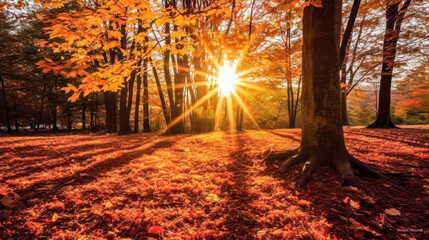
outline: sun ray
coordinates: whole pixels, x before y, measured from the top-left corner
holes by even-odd
[[[237,73],[237,77],[243,77],[249,74],[257,71],[265,67],[265,65],[261,66],[259,66],[243,70]]]
[[[237,85],[244,87],[249,88],[260,91],[267,91],[267,89],[257,86],[247,83],[241,82]]]
[[[203,44],[204,48],[204,49],[211,59],[217,69],[221,68],[220,67],[220,64],[217,59],[212,52],[205,41],[201,36],[202,35],[198,34],[197,35],[199,42]]]
[[[235,119],[233,111],[232,99],[231,95],[227,96],[226,95],[227,102],[227,106],[229,122],[230,131],[233,133],[235,132]]]
[[[167,126],[167,129],[171,128],[172,126],[176,124],[180,121],[185,117],[191,113],[194,109],[198,107],[206,101],[211,97],[216,94],[218,90],[216,86],[214,89],[213,89],[203,97],[195,103],[188,108],[187,110],[174,120]]]
[[[233,95],[235,99],[239,105],[250,119],[252,122],[257,128],[257,129],[261,129],[260,128],[256,121],[251,114],[242,100],[238,94],[234,92]]]
[[[253,96],[252,96],[244,89],[238,86],[237,86],[236,90],[238,95],[240,95],[246,99],[252,101],[252,102],[256,102],[256,101]]]
[[[218,101],[216,108],[215,117],[215,126],[214,128],[215,130],[219,128],[221,116],[221,111],[224,100],[224,97],[219,98],[220,102]]]

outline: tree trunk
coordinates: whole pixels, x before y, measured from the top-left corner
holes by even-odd
[[[56,131],[58,130],[57,121],[57,93],[58,81],[58,77],[55,77],[54,85],[55,99],[53,99],[54,104],[53,102],[52,113],[52,120],[53,130]]]
[[[128,109],[127,100],[133,89],[129,89],[133,84],[134,78],[131,76],[126,80],[124,80],[124,86],[121,90],[120,99],[119,122],[120,122],[119,134],[126,134],[130,132],[130,115]],[[127,43],[126,39],[127,37],[125,29],[125,25],[121,25],[121,49],[126,50],[127,48]],[[121,61],[123,57],[122,52],[118,52],[118,56]],[[135,72],[133,70],[133,72],[131,75]],[[130,86],[127,85],[130,84]]]
[[[43,85],[42,96],[41,100],[41,104],[39,114],[37,125],[35,127],[35,131],[38,131],[41,123],[41,119],[43,114],[43,109],[45,94],[44,94],[46,89],[46,85]]]
[[[2,77],[0,74],[0,81],[2,86],[2,90],[3,100],[6,116],[6,123],[8,131],[8,132],[12,132],[12,128],[10,122],[9,115],[9,111],[6,100],[6,96],[5,85]]]
[[[270,154],[265,160],[278,159],[286,159],[281,165],[280,170],[284,171],[294,164],[305,163],[297,179],[298,185],[304,185],[309,182],[314,171],[321,165],[332,165],[340,175],[341,182],[346,185],[356,184],[354,174],[349,161],[350,157],[345,146],[341,119],[339,70],[340,72],[339,55],[339,50],[342,4],[342,1],[334,0],[323,0],[323,8],[318,8],[311,5],[304,8],[303,23],[303,74],[302,97],[302,136],[300,148],[292,151]]]
[[[161,104],[163,111],[164,118],[167,126],[170,124],[170,118],[166,104],[163,92],[161,86],[159,78],[158,73],[153,63],[151,58],[149,58],[150,63],[152,67],[152,71],[154,75],[155,81],[157,86],[158,92],[160,98]]]
[[[117,123],[116,119],[117,105],[117,94],[114,92],[109,91],[105,91],[104,94],[105,101],[106,117],[106,121],[107,129],[108,133],[113,133],[117,132]]]
[[[390,116],[391,94],[391,88],[393,69],[395,60],[397,43],[398,40],[402,22],[406,11],[412,0],[406,0],[400,10],[398,8],[400,1],[389,2],[386,11],[386,28],[384,37],[383,52],[383,58],[379,97],[377,115],[375,122],[368,126],[368,128],[396,128],[396,127],[391,120]]]
[[[141,91],[141,87],[142,77],[140,72],[136,77],[137,77],[137,87],[136,98],[135,107],[134,124],[134,133],[138,133],[139,131],[139,115],[140,101]]]
[[[90,131],[94,131],[94,110],[92,106],[90,108]]]
[[[86,104],[84,103],[82,107],[82,130],[85,130],[86,128]]]
[[[147,63],[148,61],[146,57],[143,61],[143,107],[143,114],[144,112],[143,119],[143,132],[151,132],[149,118],[149,101],[148,82]]]

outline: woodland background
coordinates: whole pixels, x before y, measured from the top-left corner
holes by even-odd
[[[146,132],[164,130],[171,121],[183,116],[172,130],[176,132],[205,132],[215,129],[228,129],[229,122],[224,105],[216,106],[221,98],[216,91],[201,105],[194,107],[197,102],[216,87],[215,76],[221,63],[239,61],[237,72],[244,71],[242,79],[245,84],[239,94],[247,107],[249,115],[236,105],[234,109],[237,129],[300,127],[301,46],[302,40],[301,24],[302,6],[299,1],[219,0],[203,1],[129,1],[38,1],[24,8],[25,1],[3,2],[0,17],[0,72],[1,82],[0,113],[0,127],[1,131],[24,129],[28,131],[43,129],[86,129],[125,133],[142,131]],[[347,49],[346,60],[341,73],[343,91],[347,93],[348,125],[369,125],[376,117],[386,17],[386,5],[380,1],[364,0],[361,4]],[[400,33],[393,73],[391,117],[395,124],[429,124],[428,55],[429,49],[428,32],[429,26],[427,4],[422,0],[414,0],[407,10]],[[345,29],[353,1],[344,1],[343,24]]]

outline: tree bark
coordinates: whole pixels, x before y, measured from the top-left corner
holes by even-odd
[[[297,183],[302,186],[309,182],[314,171],[321,165],[332,165],[340,175],[341,183],[345,185],[356,184],[354,174],[349,161],[349,155],[345,146],[340,112],[339,51],[342,1],[334,0],[323,0],[323,9],[312,6],[305,7],[303,18],[303,75],[302,98],[302,136],[300,148],[295,150],[270,154],[265,160],[284,159],[279,170],[284,171],[294,164],[305,163],[297,179]]]
[[[397,42],[399,38],[399,34],[401,29],[401,25],[405,15],[405,13],[412,0],[405,0],[405,1],[400,10],[399,5],[401,1],[388,2],[386,13],[386,28],[384,37],[383,52],[383,59],[381,77],[377,116],[375,122],[368,126],[368,128],[398,128],[393,123],[390,116],[391,94],[391,87],[393,70],[396,54]]]

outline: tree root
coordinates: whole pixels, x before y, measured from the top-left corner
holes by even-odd
[[[399,173],[380,170],[373,164],[368,164],[361,161],[352,156],[346,151],[346,157],[349,161],[343,161],[344,154],[338,154],[338,156],[333,156],[331,163],[340,176],[340,181],[342,185],[347,185],[357,186],[359,185],[355,177],[355,173],[362,175],[366,175],[375,178],[380,178],[392,182],[399,183],[395,180],[404,180],[413,177],[422,177],[408,173]],[[265,164],[276,160],[280,160],[279,172],[286,172],[291,167],[301,163],[305,163],[301,171],[296,178],[295,181],[299,186],[305,186],[311,179],[312,175],[321,163],[318,160],[316,155],[310,155],[301,150],[300,148],[287,151],[272,152],[262,160]]]
[[[268,162],[272,162],[276,160],[284,160],[295,155],[299,153],[300,148],[296,148],[296,149],[284,151],[272,152],[263,159],[263,162],[267,163]]]

